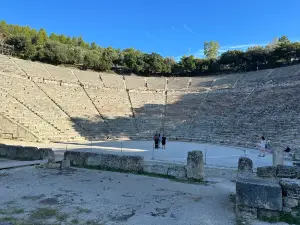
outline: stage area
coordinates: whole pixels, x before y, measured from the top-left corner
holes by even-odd
[[[266,157],[258,157],[259,153],[258,149],[251,149],[231,147],[208,144],[185,142],[177,142],[173,141],[167,143],[166,149],[153,149],[153,141],[104,141],[82,142],[71,142],[49,143],[44,143],[24,142],[8,140],[1,140],[1,143],[27,146],[48,147],[53,149],[58,157],[62,157],[64,151],[72,151],[72,150],[88,152],[104,152],[118,154],[122,154],[139,155],[144,156],[145,160],[167,161],[181,163],[186,163],[187,152],[193,150],[200,150],[203,152],[207,167],[208,166],[214,166],[221,167],[236,168],[238,164],[238,159],[241,157],[246,156],[252,159],[255,167],[262,166],[272,165],[272,155],[267,152]],[[284,163],[287,165],[292,165],[291,161],[286,160]]]

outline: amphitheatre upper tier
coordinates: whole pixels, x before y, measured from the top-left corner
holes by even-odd
[[[211,143],[229,144],[239,146],[252,146],[258,135],[265,135],[274,145],[282,147],[289,146],[294,147],[299,146],[300,122],[300,65],[243,73],[225,75],[198,77],[180,77],[180,78],[125,76],[113,74],[93,72],[23,60],[0,54],[0,137],[34,141],[49,141],[89,139],[124,138],[140,139],[152,138],[153,133],[157,131],[175,139],[201,141]]]

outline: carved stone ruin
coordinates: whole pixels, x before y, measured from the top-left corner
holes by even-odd
[[[252,160],[246,157],[242,157],[239,159],[238,166],[238,172],[251,172],[249,173],[253,172],[253,164]]]
[[[187,163],[187,177],[188,179],[203,180],[204,178],[204,166],[203,157],[203,153],[200,151],[194,150],[196,151],[192,151],[188,152]]]

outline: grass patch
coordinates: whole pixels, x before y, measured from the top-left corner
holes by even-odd
[[[53,217],[58,215],[58,211],[57,209],[49,208],[41,208],[37,209],[31,213],[30,218],[34,220],[35,219],[49,219]]]
[[[13,207],[5,209],[0,209],[0,214],[5,215],[20,214],[24,213],[25,210],[21,208]]]
[[[92,210],[80,207],[76,207],[77,213],[81,214],[82,213],[91,213],[92,211]]]
[[[56,219],[59,221],[63,222],[67,220],[69,216],[67,213],[59,213],[56,215]]]
[[[73,219],[69,222],[72,224],[79,224],[79,220],[77,219]]]
[[[11,222],[15,224],[17,223],[17,219],[13,217],[0,217],[0,221],[3,222]]]

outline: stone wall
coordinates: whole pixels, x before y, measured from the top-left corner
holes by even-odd
[[[200,151],[193,151],[193,167],[187,165],[174,163],[151,161],[144,161],[144,157],[140,156],[128,155],[115,154],[87,152],[73,151],[66,151],[64,154],[64,159],[70,161],[71,166],[100,169],[112,170],[129,172],[133,172],[153,174],[176,178],[181,179],[189,179],[199,181],[204,181],[204,166],[202,152]],[[188,161],[190,161],[192,157],[188,157]]]
[[[121,171],[138,172],[143,172],[144,157],[140,156],[119,155],[115,154],[97,153],[86,152],[66,151],[64,154],[64,158],[70,161],[72,166],[85,167],[113,170]]]
[[[20,160],[28,161],[37,160],[41,160],[55,157],[54,153],[52,149],[43,148],[31,147],[27,147],[10,145],[0,144],[0,157],[5,158]]]
[[[259,167],[256,174],[252,173],[244,174],[238,177],[236,184],[236,208],[237,216],[242,219],[255,219],[257,218],[262,220],[290,222],[300,224],[300,168],[296,166],[281,166],[272,167],[274,166]]]

